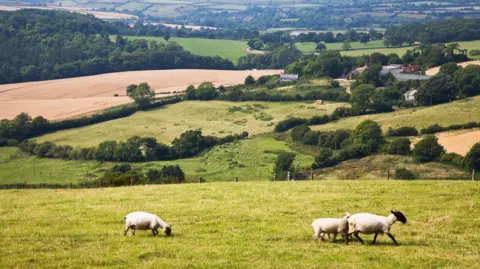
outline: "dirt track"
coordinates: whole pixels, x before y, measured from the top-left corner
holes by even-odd
[[[6,118],[10,119],[22,112],[26,112],[33,116],[40,115],[48,119],[60,119],[89,113],[97,110],[130,102],[129,98],[125,97],[125,90],[128,85],[148,82],[157,93],[162,92],[183,91],[189,84],[197,85],[208,80],[216,85],[230,85],[243,83],[246,76],[251,75],[257,78],[263,75],[279,74],[282,70],[229,71],[215,70],[164,70],[138,71],[114,73],[83,77],[35,82],[31,82],[0,85],[0,119]],[[113,97],[114,93],[121,96]]]
[[[434,76],[440,71],[440,67],[435,67],[426,71],[425,74],[428,76]],[[465,67],[472,64],[479,65],[480,65],[480,61],[476,60],[478,61],[470,61],[456,64],[459,66]]]

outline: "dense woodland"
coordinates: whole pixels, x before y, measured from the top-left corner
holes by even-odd
[[[220,69],[234,69],[233,63],[219,57],[207,57],[194,55],[186,51],[180,46],[174,43],[162,44],[140,40],[129,41],[118,37],[113,43],[109,38],[109,34],[117,32],[110,24],[90,16],[66,12],[35,10],[22,10],[15,12],[0,12],[0,83],[8,83],[52,79],[90,75],[111,72],[137,70],[160,69],[191,68]]]
[[[480,39],[480,19],[458,19],[454,20],[431,21],[420,24],[407,24],[399,26],[395,26],[386,30],[384,42],[386,46],[400,46],[405,43],[412,44],[416,42],[420,42],[424,44],[429,44],[462,41],[471,41]]]

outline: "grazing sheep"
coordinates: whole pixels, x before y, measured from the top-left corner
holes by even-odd
[[[133,231],[132,234],[135,235],[135,229],[142,230],[151,230],[154,236],[158,235],[158,228],[162,228],[164,232],[167,236],[171,236],[171,225],[165,222],[157,216],[157,215],[145,212],[133,212],[124,217],[126,226],[124,233],[125,237],[126,236],[130,227]]]
[[[382,234],[386,233],[393,241],[395,245],[398,245],[394,237],[390,232],[390,228],[396,221],[400,221],[401,223],[405,224],[407,220],[403,213],[399,211],[391,211],[390,215],[386,217],[372,214],[368,213],[361,213],[352,215],[348,218],[349,230],[348,235],[354,235],[363,245],[363,240],[359,237],[358,233],[369,234],[375,234],[372,244],[375,244],[376,239],[378,234]]]
[[[320,218],[316,220],[311,224],[314,230],[314,238],[315,242],[319,236],[323,241],[324,239],[325,232],[328,236],[329,239],[332,232],[334,235],[333,241],[336,241],[337,234],[340,233],[344,239],[346,244],[348,244],[348,219],[351,215],[346,211],[346,216],[342,218]]]

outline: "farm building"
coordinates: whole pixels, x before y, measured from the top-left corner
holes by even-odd
[[[420,67],[417,65],[407,65],[409,66],[404,66],[402,67],[403,73],[411,73],[416,72],[420,70]]]
[[[299,76],[295,74],[280,74],[280,81],[283,82],[294,81],[298,80],[298,78]]]
[[[384,75],[385,75],[389,73],[395,74],[393,73],[398,73],[402,72],[402,65],[392,64],[393,65],[383,66],[382,67],[381,74]]]
[[[396,79],[400,81],[413,80],[426,80],[432,78],[429,76],[413,74],[396,73],[392,73],[395,78]]]
[[[403,98],[405,101],[414,103],[415,101],[415,95],[418,91],[415,89],[413,89],[409,91],[404,94],[403,93]]]

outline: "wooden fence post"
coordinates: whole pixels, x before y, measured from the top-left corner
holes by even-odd
[[[387,180],[389,180],[390,176],[390,170],[387,170]]]
[[[235,177],[235,182],[238,182],[238,176]]]
[[[472,169],[472,181],[475,181],[475,169]]]

